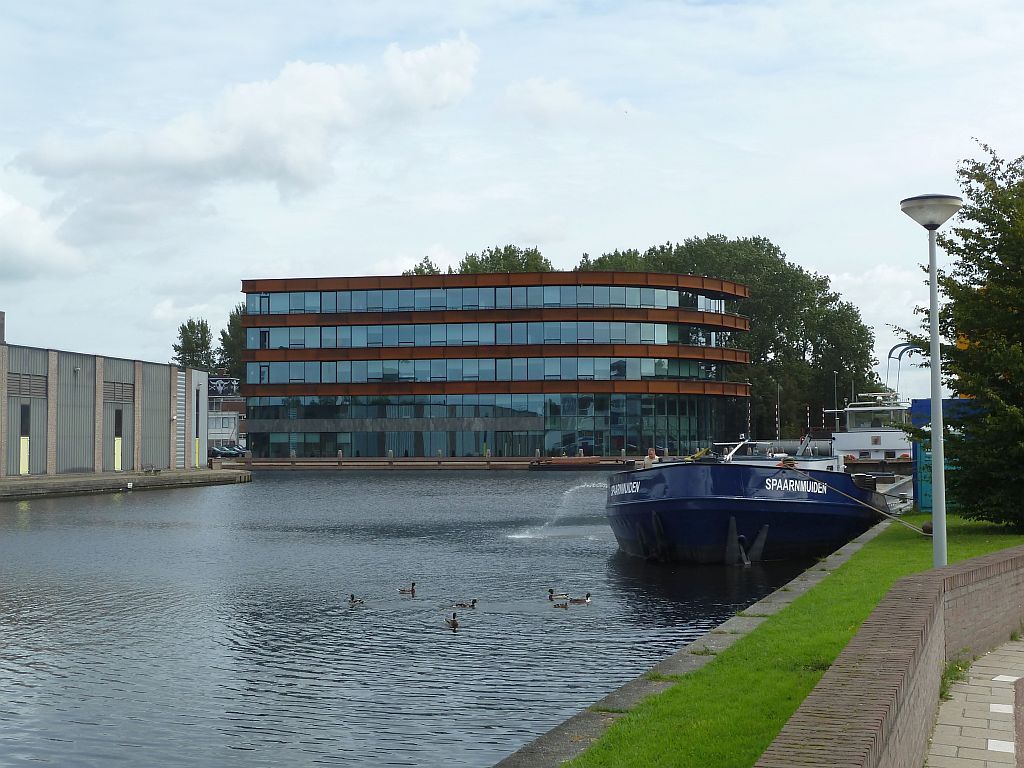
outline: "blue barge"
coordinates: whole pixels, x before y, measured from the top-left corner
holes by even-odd
[[[885,498],[874,490],[872,478],[842,472],[842,457],[736,456],[733,451],[724,457],[653,464],[648,468],[610,475],[606,509],[608,520],[621,549],[628,555],[667,562],[728,563],[813,557],[829,554],[879,521],[887,506]]]

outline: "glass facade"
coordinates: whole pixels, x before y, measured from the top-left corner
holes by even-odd
[[[269,429],[250,434],[253,454],[274,457],[303,456],[335,456],[340,449],[348,457],[383,457],[390,448],[396,456],[435,456],[440,449],[444,456],[482,456],[489,448],[495,456],[533,455],[537,449],[548,455],[568,454],[609,455],[644,453],[650,445],[666,455],[689,454],[708,444],[720,430],[738,434],[743,429],[735,399],[653,394],[548,394],[262,397],[248,398],[248,418],[255,424],[264,423]],[[381,429],[367,432],[365,420],[377,420]],[[487,430],[470,430],[471,421],[490,425]],[[287,424],[297,427],[291,432],[275,429]],[[524,454],[509,446],[513,443],[523,448]]]
[[[642,455],[653,445],[661,454],[682,455],[743,431],[746,414],[742,366],[746,358],[733,350],[737,332],[747,328],[742,318],[725,319],[746,289],[720,283],[714,291],[639,285],[583,285],[579,273],[546,274],[536,280],[567,284],[496,287],[417,287],[445,277],[367,278],[408,288],[323,291],[262,290],[281,281],[258,281],[261,290],[246,290],[246,384],[249,445],[255,457],[320,457],[451,456],[611,455]],[[506,312],[507,322],[482,322],[478,311],[539,308],[575,308],[574,320],[517,321]],[[694,323],[622,320],[618,309],[701,310],[707,314]],[[445,311],[445,322],[410,322],[409,312]],[[614,356],[579,355],[579,345],[615,345]],[[574,382],[572,394],[545,392],[545,382]],[[658,275],[658,281],[689,286],[700,280]],[[475,311],[468,322],[455,322],[457,311]],[[300,325],[289,325],[287,315],[303,314]],[[647,283],[645,274],[626,277]],[[544,345],[542,350],[523,350],[525,346]],[[359,277],[341,284],[359,285]]]
[[[618,307],[668,309],[693,309],[714,312],[727,312],[724,299],[706,296],[690,291],[650,287],[575,285],[517,287],[485,287],[293,292],[264,292],[246,294],[246,314],[253,315],[294,314],[325,314],[359,312],[379,312],[578,307]]]
[[[532,357],[528,358],[477,358],[457,359],[249,362],[246,368],[246,384],[413,382],[589,380],[609,381],[614,380],[683,379],[720,380],[725,367],[720,363],[668,358],[582,357]]]
[[[426,346],[467,346],[565,344],[600,344],[619,343],[642,344],[678,344],[708,346],[730,346],[732,333],[695,325],[679,324],[597,321],[588,322],[563,321],[557,322],[473,323],[263,327],[246,328],[246,349],[315,349]]]

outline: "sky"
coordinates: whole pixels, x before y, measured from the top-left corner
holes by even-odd
[[[559,268],[571,269],[582,256],[712,234],[768,237],[802,268],[824,275],[874,331],[882,380],[895,326],[917,327],[914,307],[928,302],[926,232],[899,211],[899,199],[925,193],[958,194],[957,162],[980,155],[979,140],[1009,159],[1024,154],[1024,102],[1022,98],[1024,5],[1012,0],[936,1],[619,2],[550,0],[349,1],[179,2],[49,0],[45,3],[8,3],[0,12],[0,311],[5,311],[7,343],[157,361],[169,361],[179,325],[190,317],[206,317],[216,335],[239,300],[241,279],[401,273],[427,255],[444,268],[466,254],[509,243],[537,247]],[[926,398],[929,375],[903,360],[901,394]]]

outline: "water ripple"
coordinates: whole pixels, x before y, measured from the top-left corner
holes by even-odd
[[[80,766],[288,766],[319,765],[485,766],[493,763],[641,672],[794,573],[790,570],[656,568],[620,557],[602,513],[606,483],[591,476],[394,472],[386,477],[358,473],[262,475],[249,485],[0,505],[0,764]],[[546,597],[548,588],[595,595],[593,604],[556,611]],[[400,595],[396,587],[417,581],[415,597]],[[443,622],[454,611],[461,625],[454,634]],[[452,607],[473,597],[479,600],[476,610]],[[366,601],[350,608],[350,592]]]

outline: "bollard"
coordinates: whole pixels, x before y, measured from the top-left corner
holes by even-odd
[[[540,449],[535,449],[535,459],[540,459],[541,453]]]
[[[442,465],[442,458],[443,454],[442,450],[439,449],[437,453],[438,461],[438,465]]]
[[[394,456],[394,452],[393,449],[388,449],[388,460],[390,465],[393,465]]]

